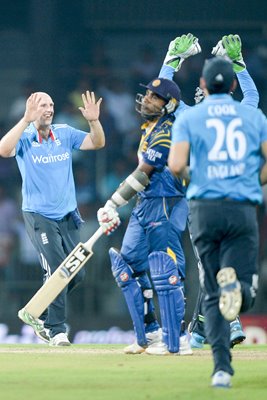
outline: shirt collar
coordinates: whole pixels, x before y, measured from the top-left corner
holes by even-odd
[[[37,141],[38,143],[42,143],[43,141],[43,139],[39,131],[37,131],[37,136],[36,134]],[[49,133],[48,138],[51,138],[52,141],[55,141],[55,136],[51,129],[50,129]]]

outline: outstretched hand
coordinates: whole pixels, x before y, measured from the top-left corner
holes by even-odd
[[[43,111],[42,107],[41,106],[41,95],[38,93],[34,93],[29,96],[29,97],[26,102],[26,107],[24,115],[24,119],[28,124],[39,119]]]
[[[82,95],[83,107],[79,107],[79,109],[83,115],[85,119],[89,122],[97,121],[99,119],[100,111],[100,105],[102,101],[102,97],[101,99],[100,97],[98,101],[96,101],[94,92],[86,91],[86,93]]]

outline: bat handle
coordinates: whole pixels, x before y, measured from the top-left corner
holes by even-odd
[[[102,228],[100,226],[98,229],[90,238],[85,244],[84,242],[84,246],[90,251],[91,251],[93,246],[98,239],[102,236],[103,232]]]

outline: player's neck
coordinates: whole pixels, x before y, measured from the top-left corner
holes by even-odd
[[[41,137],[45,140],[47,140],[49,136],[51,128],[50,125],[48,126],[36,126],[36,128]]]

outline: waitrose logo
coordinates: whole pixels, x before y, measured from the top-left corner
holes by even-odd
[[[70,158],[70,154],[67,152],[62,154],[56,155],[49,154],[48,156],[34,156],[32,155],[33,162],[36,164],[45,164],[59,162],[64,161]]]

